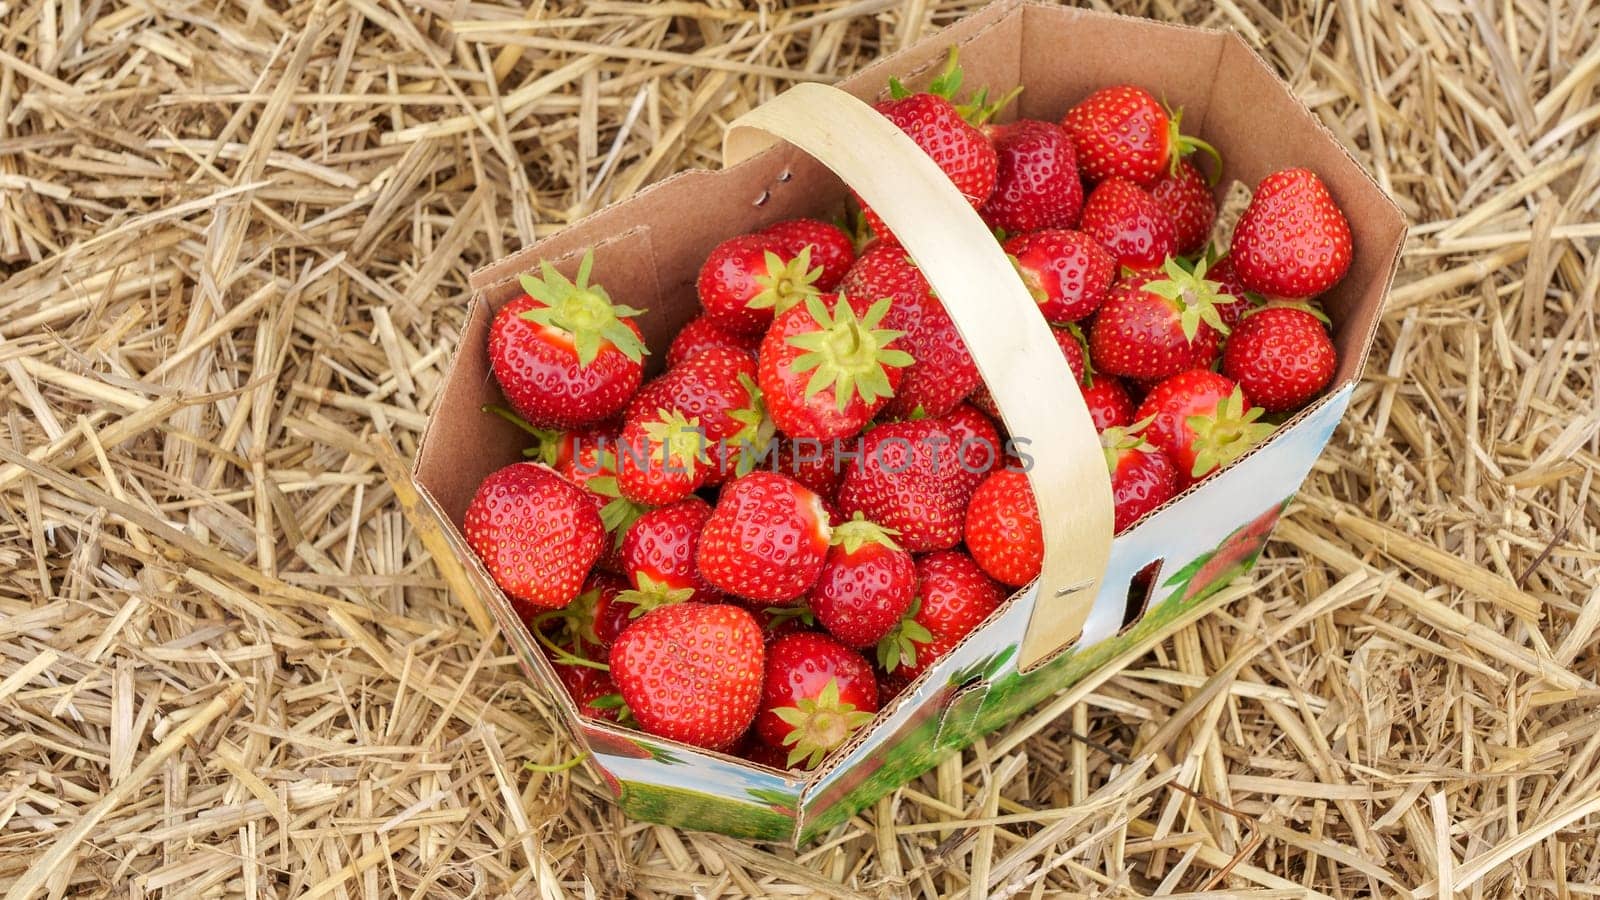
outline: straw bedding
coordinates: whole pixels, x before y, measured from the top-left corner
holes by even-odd
[[[1600,893],[1600,332],[1599,10],[1583,2],[1354,3],[1160,0],[1114,4],[1125,11],[1238,29],[1398,197],[1416,225],[1365,384],[1263,563],[1222,611],[1187,629],[1098,691],[1026,717],[801,852],[622,821],[583,767],[541,772],[575,756],[508,655],[451,596],[459,573],[434,561],[405,471],[461,322],[469,270],[681,167],[715,165],[720,125],[798,79],[831,79],[966,12],[973,4],[829,0],[799,6],[366,0],[189,3],[160,0],[0,0],[0,896],[960,896],[1192,894],[1583,897]]]

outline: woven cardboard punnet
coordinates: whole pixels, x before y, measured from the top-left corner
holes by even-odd
[[[1098,683],[1180,626],[1208,612],[1218,589],[1252,565],[1281,511],[1332,434],[1359,374],[1405,232],[1402,216],[1354,161],[1243,42],[1229,34],[1011,1],[997,5],[873,66],[835,88],[802,84],[732,124],[723,172],[683,172],[479,272],[456,360],[418,456],[415,479],[447,525],[449,538],[528,673],[551,692],[625,811],[636,818],[754,838],[804,843],[1061,689]],[[521,457],[522,433],[479,408],[500,399],[487,359],[487,331],[495,309],[520,292],[515,277],[547,259],[569,274],[592,247],[596,277],[619,302],[650,310],[639,322],[656,355],[696,312],[695,274],[716,243],[782,219],[838,209],[848,183],[884,216],[934,286],[970,347],[1013,435],[1028,440],[1047,547],[1042,573],[813,773],[781,772],[578,716],[535,642],[467,547],[458,530],[469,499],[483,476]],[[1352,223],[1355,255],[1350,273],[1324,300],[1341,361],[1329,394],[1280,428],[1269,442],[1114,539],[1104,459],[1075,383],[1027,293],[979,219],[916,146],[866,107],[894,74],[914,87],[927,82],[952,43],[959,47],[967,85],[1026,86],[1010,114],[1052,120],[1096,87],[1136,82],[1183,111],[1186,130],[1219,146],[1227,163],[1220,184],[1254,184],[1271,171],[1297,164],[1321,175]],[[1151,561],[1160,565],[1145,607],[1128,610],[1128,584]]]

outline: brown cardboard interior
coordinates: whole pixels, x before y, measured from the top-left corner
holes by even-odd
[[[1403,217],[1358,165],[1241,41],[1230,35],[1059,7],[1013,2],[992,6],[940,35],[874,64],[840,85],[858,96],[875,99],[892,73],[917,87],[934,75],[952,41],[961,43],[966,89],[986,84],[999,93],[1021,80],[1026,86],[1013,115],[1055,118],[1096,87],[1127,81],[1143,83],[1168,102],[1185,106],[1184,129],[1218,145],[1227,163],[1221,185],[1234,178],[1251,186],[1274,169],[1301,164],[1321,174],[1350,219],[1355,238],[1355,260],[1347,279],[1325,298],[1339,351],[1341,383],[1358,375],[1404,233]],[[492,313],[520,291],[514,277],[548,260],[570,276],[587,248],[596,249],[595,275],[617,301],[650,310],[639,320],[658,365],[672,334],[696,313],[694,279],[705,256],[721,240],[794,216],[824,214],[838,208],[845,189],[819,164],[792,148],[780,147],[721,172],[690,171],[674,176],[475,273],[471,283],[479,292],[462,333],[458,354],[418,454],[415,478],[457,530],[476,485],[494,469],[518,459],[524,440],[515,428],[479,408],[502,399],[490,373],[486,344]],[[1262,123],[1272,123],[1271,140],[1261,140]],[[1140,54],[1126,52],[1136,41]]]

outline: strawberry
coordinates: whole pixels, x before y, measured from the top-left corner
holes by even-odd
[[[754,359],[759,342],[759,335],[753,336],[737,334],[723,328],[702,314],[687,323],[672,340],[666,355],[666,363],[669,369],[677,367],[701,351],[715,347],[725,348],[744,352]]]
[[[1237,382],[1247,396],[1268,412],[1286,412],[1298,409],[1320,393],[1331,381],[1337,365],[1337,352],[1321,321],[1311,312],[1300,308],[1268,306],[1247,316],[1229,339],[1222,358],[1222,372]]]
[[[569,429],[600,422],[618,414],[641,384],[643,356],[648,352],[632,318],[642,311],[613,303],[601,285],[589,283],[594,258],[592,251],[582,259],[575,283],[556,271],[548,261],[541,261],[541,276],[523,275],[520,282],[526,293],[512,300],[496,314],[490,326],[489,351],[492,369],[509,405],[524,419],[535,427]]]
[[[1188,160],[1180,160],[1175,169],[1163,172],[1148,189],[1151,196],[1173,219],[1177,252],[1187,255],[1195,253],[1204,247],[1216,217],[1216,201],[1204,176]]]
[[[962,511],[967,501],[957,448],[950,443],[950,436],[936,420],[923,419],[878,425],[866,433],[858,445],[838,491],[837,502],[841,515],[852,516],[858,512],[870,520],[897,531],[898,543],[911,552],[922,552],[949,548],[961,540]]]
[[[833,292],[855,259],[855,245],[850,236],[837,226],[813,219],[795,219],[778,222],[762,230],[761,235],[777,241],[781,248],[780,255],[789,258],[796,257],[803,251],[809,252],[811,262],[821,270],[814,287],[823,292]]]
[[[993,421],[983,412],[972,404],[962,404],[939,421],[956,449],[960,465],[958,479],[966,496],[970,498],[970,494],[990,471],[1001,463],[1004,447]]]
[[[608,704],[595,705],[597,701],[617,695],[618,689],[607,672],[593,667],[558,663],[552,663],[559,680],[570,696],[580,715],[590,718],[616,722],[618,718],[618,709],[616,705]]]
[[[616,477],[616,461],[617,437],[595,435],[574,443],[572,455],[555,468],[558,474],[584,490],[599,514],[608,537],[594,567],[609,572],[620,572],[622,568],[620,549],[624,535],[629,527],[648,507],[622,496]]]
[[[878,242],[861,255],[844,280],[841,290],[852,296],[872,299],[889,298],[892,303],[883,323],[889,328],[905,332],[898,344],[914,358],[885,411],[892,416],[904,419],[920,407],[926,415],[937,416],[949,411],[982,382],[977,367],[950,316],[923,275],[902,248],[891,242]]]
[[[622,631],[636,617],[632,615],[633,605],[619,597],[630,588],[630,583],[620,576],[602,572],[592,573],[584,593],[579,599],[591,598],[592,609],[588,617],[593,633],[593,642],[607,651]]]
[[[752,472],[725,485],[715,508],[701,535],[696,564],[707,583],[731,594],[758,602],[783,603],[801,597],[815,582],[825,560],[831,532],[828,514],[819,496],[785,476],[769,472]]]
[[[774,316],[819,293],[814,283],[821,275],[821,268],[813,268],[808,251],[802,250],[793,257],[782,256],[784,245],[777,239],[760,235],[741,235],[727,240],[713,248],[699,272],[696,285],[705,318],[724,330],[737,335],[758,336],[769,327]]]
[[[615,599],[633,607],[631,615],[635,617],[659,606],[691,599],[702,602],[718,602],[723,598],[699,573],[696,562],[701,533],[712,512],[710,505],[696,496],[691,497],[647,512],[640,516],[627,531],[622,547],[623,571],[633,588]]]
[[[687,602],[659,608],[637,619],[618,637],[609,654],[610,674],[634,718],[646,732],[712,750],[723,750],[733,745],[753,721],[760,704],[766,653],[759,626],[749,612],[734,605]]]
[[[1227,330],[1216,308],[1217,284],[1205,278],[1203,262],[1191,273],[1170,258],[1160,272],[1135,272],[1116,284],[1094,323],[1089,338],[1090,356],[1096,370],[1142,380],[1163,378],[1193,367],[1207,365],[1215,357],[1220,339]]]
[[[598,513],[584,492],[542,464],[520,461],[492,472],[478,487],[463,516],[463,531],[469,544],[491,576],[525,617],[531,608],[559,608],[567,605],[577,596],[604,543],[604,529]]]
[[[812,587],[808,603],[820,624],[846,645],[859,648],[874,645],[896,624],[911,605],[917,587],[913,558],[892,540],[891,531],[866,520],[858,512],[854,518],[834,528],[831,547],[817,582]]]
[[[1253,404],[1231,379],[1205,369],[1193,369],[1163,380],[1150,391],[1137,412],[1138,419],[1152,419],[1143,434],[1153,444],[1167,453],[1178,467],[1182,486],[1193,483],[1236,459],[1269,436],[1273,429],[1271,424],[1257,421],[1264,411]]]
[[[654,414],[626,421],[616,446],[617,483],[622,496],[637,503],[648,505],[663,505],[683,499],[705,484],[713,471],[704,434],[698,419],[686,417],[680,412],[662,408]]]
[[[1087,197],[1080,228],[1099,243],[1115,258],[1117,265],[1137,269],[1155,269],[1176,252],[1177,244],[1175,225],[1170,215],[1148,192],[1131,182],[1118,177],[1111,177],[1097,185]]]
[[[1205,278],[1217,283],[1218,300],[1215,305],[1224,324],[1231,330],[1252,310],[1261,305],[1260,295],[1248,292],[1240,281],[1233,267],[1231,257],[1225,255],[1211,263],[1205,273]]]
[[[623,415],[623,422],[642,420],[654,416],[669,405],[671,386],[666,376],[662,375],[645,382],[626,406]]]
[[[1197,149],[1217,158],[1215,149],[1203,141],[1180,133],[1181,109],[1169,114],[1147,90],[1131,85],[1119,85],[1098,90],[1069,110],[1061,123],[1071,136],[1078,151],[1080,166],[1089,179],[1097,181],[1117,177],[1125,178],[1143,187],[1152,184],[1162,171],[1173,169],[1183,157]]]
[[[1142,437],[1138,428],[1111,427],[1100,432],[1111,482],[1114,504],[1114,529],[1117,534],[1123,532],[1139,519],[1177,494],[1180,482],[1179,472],[1169,457]]]
[[[1052,324],[1075,322],[1093,314],[1103,302],[1116,274],[1116,261],[1095,239],[1080,231],[1048,230],[1014,236],[1007,240],[1004,246],[1045,319]]]
[[[1348,222],[1323,182],[1310,169],[1292,168],[1273,173],[1261,181],[1234,230],[1229,256],[1244,287],[1272,298],[1309,298],[1328,290],[1344,276],[1352,260],[1352,238]]]
[[[893,675],[914,678],[944,655],[994,611],[1005,599],[1005,591],[986,574],[969,554],[956,551],[939,551],[917,558],[918,596],[908,614],[878,645],[878,659],[883,668]]]
[[[1097,430],[1103,432],[1109,428],[1127,426],[1133,424],[1135,406],[1122,382],[1113,375],[1097,374],[1091,383],[1081,388],[1083,398]]]
[[[731,439],[749,424],[752,406],[755,401],[757,367],[755,359],[741,351],[724,348],[708,348],[668,371],[662,395],[662,407],[697,422],[708,446]]]
[[[987,224],[1013,234],[1046,229],[1072,228],[1077,225],[1083,202],[1083,187],[1079,178],[1076,149],[1066,131],[1055,123],[1023,119],[1010,124],[985,127],[995,146],[998,162],[996,182],[993,192],[980,211]]]
[[[840,445],[840,440],[821,441],[812,439],[786,439],[777,443],[775,459],[772,470],[791,477],[829,502],[836,494],[838,486],[843,477],[844,470],[835,453]]]
[[[951,102],[961,85],[962,73],[956,62],[956,50],[952,47],[945,69],[930,84],[927,92],[910,93],[897,79],[890,79],[891,99],[876,104],[874,108],[915,142],[939,167],[974,208],[980,208],[994,191],[998,165],[996,150],[982,131],[964,118],[963,110]],[[873,233],[886,238],[891,234],[880,218],[863,202],[861,206]],[[985,108],[979,115],[992,114],[993,109]]]
[[[1026,475],[1020,471],[1000,470],[990,473],[974,492],[966,513],[965,541],[973,559],[992,577],[1004,584],[1021,587],[1037,577],[1043,555],[1043,539],[1038,510]]]
[[[913,360],[896,342],[902,332],[879,327],[891,304],[886,298],[872,302],[843,295],[812,297],[779,316],[762,342],[759,354],[758,382],[773,423],[789,437],[830,439],[858,432],[888,401],[902,379],[902,368]]]
[[[759,738],[767,745],[789,749],[786,765],[814,769],[828,753],[844,745],[857,730],[871,722],[878,707],[877,683],[871,665],[856,651],[821,633],[803,632],[780,637],[767,649],[767,665],[755,730]]]

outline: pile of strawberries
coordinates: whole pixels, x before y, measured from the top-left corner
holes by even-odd
[[[645,344],[633,320],[643,311],[612,300],[585,259],[572,280],[545,263],[492,321],[492,367],[510,408],[494,409],[533,434],[529,457],[484,480],[464,517],[468,541],[542,643],[582,713],[778,767],[812,767],[840,746],[896,692],[951,649],[1038,572],[1043,551],[1039,517],[1025,472],[1032,457],[1024,435],[1008,435],[962,339],[923,275],[870,208],[862,208],[863,236],[820,221],[792,220],[722,242],[707,257],[696,282],[701,311],[665,349],[665,372],[644,381]],[[1322,182],[1308,169],[1286,169],[1262,180],[1222,256],[1206,243],[1217,212],[1210,182],[1187,154],[1214,148],[1178,133],[1179,119],[1137,86],[1098,90],[1056,121],[984,124],[999,104],[952,104],[961,75],[952,63],[924,93],[895,85],[878,110],[917,142],[997,233],[1079,381],[1104,444],[1119,532],[1266,438],[1277,422],[1317,397],[1333,377],[1337,354],[1313,299],[1341,279],[1351,261],[1350,228]]]

